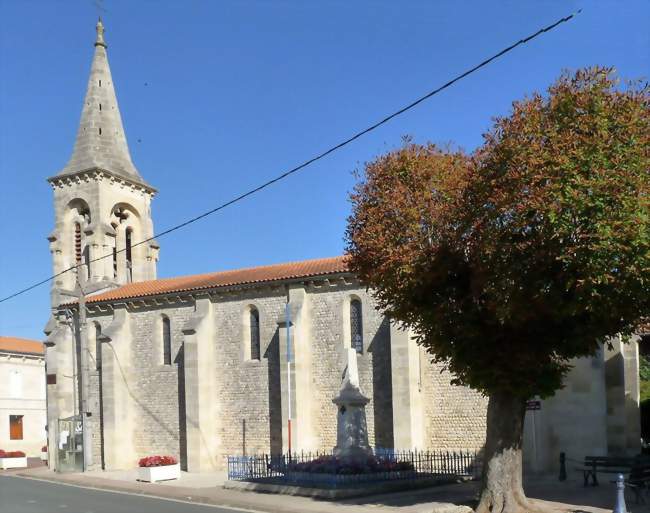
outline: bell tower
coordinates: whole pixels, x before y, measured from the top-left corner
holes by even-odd
[[[108,60],[102,19],[97,22],[95,47],[88,84],[73,152],[66,166],[56,175],[47,179],[54,191],[55,227],[49,238],[55,275],[73,267],[77,267],[56,277],[52,285],[52,307],[75,295],[74,290],[81,286],[86,294],[132,282],[155,279],[159,246],[154,240],[141,244],[137,244],[153,236],[153,224],[151,216],[151,202],[156,190],[143,179],[132,162],[124,130]]]

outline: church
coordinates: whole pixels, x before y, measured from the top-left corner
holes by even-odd
[[[361,390],[370,400],[366,408],[368,436],[371,446],[404,450],[480,450],[485,440],[487,399],[468,388],[451,384],[452,376],[429,358],[408,333],[378,311],[372,296],[348,268],[344,256],[179,277],[157,279],[159,243],[155,240],[151,204],[156,192],[132,163],[108,61],[102,21],[98,22],[91,69],[74,148],[67,164],[48,180],[54,193],[54,229],[48,237],[55,276],[51,291],[52,314],[45,329],[49,465],[56,470],[132,469],[144,456],[168,454],[178,458],[184,471],[203,472],[223,469],[228,455],[330,450],[336,444],[336,406],[331,402],[339,389],[347,347],[356,349]],[[534,401],[526,420],[525,447],[526,469],[540,472],[557,471],[560,451],[577,460],[588,455],[637,454],[640,448],[638,346],[614,341],[612,348],[603,347],[598,356],[577,360],[562,390],[546,401]]]

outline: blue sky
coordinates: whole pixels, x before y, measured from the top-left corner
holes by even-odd
[[[598,64],[616,67],[623,78],[650,76],[650,1],[462,2],[308,1],[104,0],[104,17],[110,64],[133,159],[143,177],[160,191],[152,206],[156,232],[212,207],[284,171],[377,120],[522,37],[582,7],[578,18],[531,42],[395,120],[297,175],[227,210],[161,239],[159,277],[187,274],[341,254],[354,170],[375,156],[399,145],[403,135],[412,135],[416,141],[451,142],[470,151],[478,145],[493,116],[507,114],[512,101],[536,90],[544,90],[563,70]],[[71,154],[90,67],[98,11],[91,0],[0,0],[0,275],[0,297],[49,276],[52,270],[46,237],[53,227],[52,193],[45,179],[59,172]],[[0,334],[40,339],[49,314],[49,284],[0,305]]]

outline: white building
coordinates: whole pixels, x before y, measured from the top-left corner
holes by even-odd
[[[44,348],[41,342],[10,337],[0,337],[0,449],[7,451],[23,451],[29,456],[38,456],[47,439],[46,426],[46,397]]]

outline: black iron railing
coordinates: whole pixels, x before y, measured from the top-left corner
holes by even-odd
[[[467,450],[455,451],[402,451],[378,448],[374,450],[375,460],[382,471],[353,471],[349,468],[336,469],[326,465],[322,468],[313,463],[332,457],[331,452],[305,452],[277,455],[262,454],[247,456],[228,456],[228,480],[254,481],[272,479],[282,481],[298,482],[347,483],[405,479],[417,479],[441,477],[454,477],[474,479],[480,477],[481,467],[480,454],[476,451]]]

